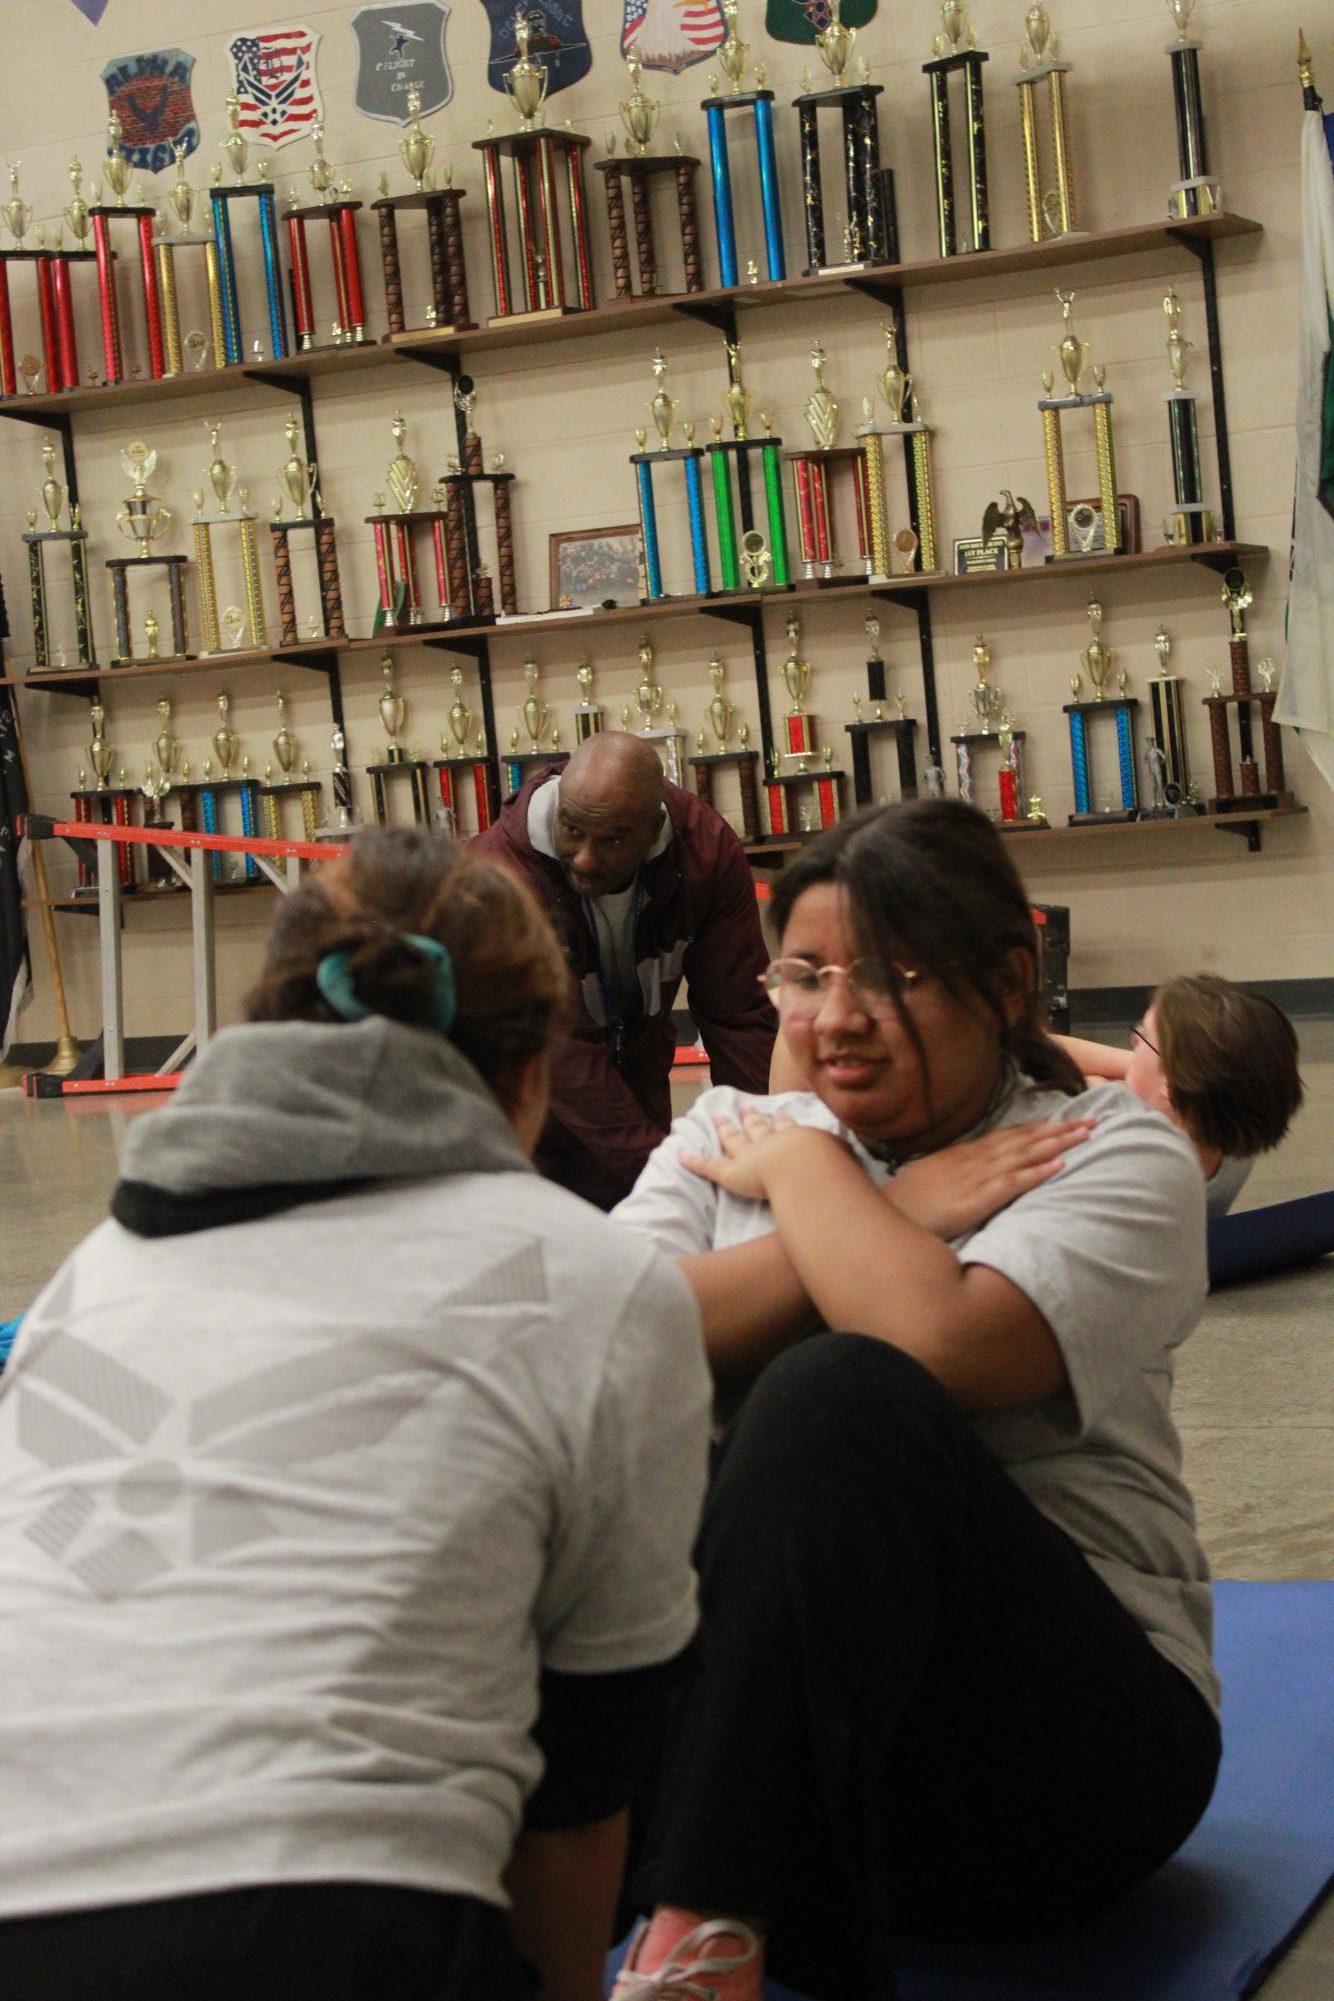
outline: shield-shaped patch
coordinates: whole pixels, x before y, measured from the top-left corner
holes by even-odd
[[[678,74],[695,63],[706,60],[726,38],[726,30],[718,0],[658,0],[625,0],[621,47],[623,56],[635,47],[644,67]]]
[[[772,39],[803,45],[813,45],[817,34],[828,29],[832,16],[829,0],[768,0],[765,28]],[[872,19],[876,11],[876,0],[843,0],[839,15],[843,25],[850,28],[860,28]]]
[[[409,89],[415,86],[420,95],[423,117],[446,105],[453,96],[453,82],[444,45],[445,30],[451,9],[441,0],[407,0],[407,5],[390,0],[386,3],[361,7],[350,23],[358,41],[359,59],[354,104],[366,117],[402,125],[410,122],[406,102]]]
[[[195,58],[177,47],[123,56],[108,63],[101,73],[108,92],[109,110],[121,120],[122,150],[135,168],[157,174],[173,164],[173,141],[183,141],[186,156],[199,145],[200,129],[190,87]]]
[[[239,128],[246,137],[275,149],[303,136],[324,117],[316,76],[316,51],[320,36],[303,25],[289,24],[235,37],[227,44],[233,70],[234,89],[240,104]]]
[[[522,9],[529,24],[529,51],[531,59],[545,64],[548,74],[548,97],[582,78],[591,67],[591,54],[581,14],[582,0],[535,0]],[[482,0],[491,28],[491,43],[486,74],[493,89],[505,92],[504,73],[514,66],[518,54],[515,37],[516,0]]]

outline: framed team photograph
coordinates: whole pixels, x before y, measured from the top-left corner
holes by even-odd
[[[558,532],[550,535],[550,610],[633,604],[644,595],[641,527],[637,522],[618,526]]]

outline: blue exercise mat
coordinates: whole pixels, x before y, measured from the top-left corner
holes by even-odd
[[[1095,1926],[1041,1947],[996,1949],[905,1946],[897,1972],[903,2001],[1163,2001],[1230,2001],[1253,1993],[1318,1905],[1334,1874],[1334,1583],[1224,1583],[1216,1585],[1216,1655],[1224,1690],[1224,1757],[1217,1791],[1203,1822],[1177,1857],[1153,1880]],[[803,2001],[793,1991],[769,1981],[767,2001]]]

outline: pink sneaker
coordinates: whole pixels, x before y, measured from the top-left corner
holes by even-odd
[[[730,1917],[704,1920],[685,1933],[652,1973],[641,1969],[639,1961],[653,1921],[643,1920],[632,1937],[626,1960],[613,1986],[610,2001],[759,2001],[762,1991],[763,1948],[759,1936],[746,1924]]]

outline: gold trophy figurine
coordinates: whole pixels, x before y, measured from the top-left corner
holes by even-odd
[[[432,184],[429,172],[435,149],[435,140],[424,132],[421,122],[421,96],[419,88],[414,84],[409,87],[406,100],[410,123],[399,142],[400,157],[418,192],[424,191]]]
[[[635,705],[639,713],[645,733],[650,730],[662,706],[663,694],[655,679],[653,648],[648,636],[641,636],[638,646],[640,677],[635,692]]]
[[[512,68],[503,74],[504,85],[520,117],[520,130],[527,131],[534,130],[548,91],[549,71],[546,64],[532,60],[530,53],[531,24],[527,12],[521,8],[515,16],[515,43],[517,58]]]
[[[178,138],[171,143],[176,167],[176,178],[167,191],[167,200],[177,220],[181,232],[186,235],[191,228],[198,191],[188,178],[185,171],[186,145],[183,139]]]
[[[471,733],[473,713],[463,701],[463,686],[464,676],[462,668],[456,665],[451,671],[450,678],[454,693],[453,701],[448,712],[448,721],[458,755],[466,755],[468,738]],[[442,737],[442,750],[449,754],[446,742]]]
[[[982,526],[982,540],[988,544],[999,531],[1003,536],[1006,554],[1006,569],[1021,569],[1023,562],[1023,529],[1027,526],[1037,533],[1038,521],[1031,502],[1023,496],[1016,498],[1009,489],[1001,489],[999,501],[991,501],[985,510]]]
[[[279,727],[272,741],[274,753],[283,776],[289,776],[293,768],[298,750],[297,741],[286,722],[286,699],[281,691],[276,691],[275,696],[279,717]]]
[[[942,0],[941,11],[942,29],[933,38],[933,56],[940,58],[963,52],[976,46],[976,35],[969,20],[965,0]]]
[[[659,347],[655,353],[652,365],[656,384],[656,389],[648,407],[659,436],[659,450],[668,450],[679,404],[677,399],[671,397],[666,388],[667,362]]]
[[[972,657],[976,680],[970,698],[979,731],[989,735],[995,730],[997,717],[1003,711],[1003,696],[989,679],[991,664],[990,649],[982,635],[978,635],[972,650]]]
[[[133,171],[132,164],[123,151],[122,144],[123,132],[120,118],[113,113],[107,126],[107,147],[102,169],[103,175],[119,207],[123,207]]]
[[[287,459],[280,470],[280,479],[287,498],[295,509],[297,519],[308,519],[316,504],[317,468],[314,462],[307,462],[299,456],[296,448],[301,426],[294,411],[286,421],[284,431],[289,450]]]
[[[1055,351],[1063,374],[1067,383],[1069,396],[1073,398],[1080,395],[1080,381],[1090,355],[1090,344],[1077,338],[1073,318],[1074,292],[1056,288],[1056,296],[1062,308],[1064,331],[1060,342]]]
[[[220,691],[217,700],[220,722],[212,737],[212,744],[219,761],[223,782],[228,781],[230,774],[230,767],[236,757],[239,746],[239,738],[230,725],[230,699],[224,691]]]
[[[540,699],[537,692],[541,669],[531,653],[525,657],[523,665],[523,677],[528,691],[520,710],[521,718],[530,738],[533,753],[539,751],[550,717],[550,710]]]
[[[23,240],[31,224],[33,215],[32,206],[19,193],[19,172],[22,162],[16,161],[9,166],[11,193],[0,212],[18,247],[22,246]]]
[[[723,692],[726,676],[725,665],[715,651],[710,659],[707,669],[709,679],[714,691],[706,711],[706,718],[715,735],[719,753],[725,751],[735,716],[735,705],[725,697]]]
[[[812,664],[799,654],[800,632],[800,620],[796,611],[789,611],[786,621],[786,632],[790,651],[780,666],[780,675],[792,705],[790,716],[801,716],[812,675]]]
[[[901,368],[898,357],[896,320],[892,316],[881,324],[881,330],[885,337],[887,357],[885,366],[876,378],[877,385],[889,409],[891,420],[896,425],[905,422],[905,412],[912,386],[912,377]]]
[[[91,225],[91,211],[82,191],[83,175],[81,164],[77,156],[71,159],[68,171],[73,191],[73,200],[63,208],[62,213],[78,248],[83,248]]]
[[[41,497],[52,529],[58,529],[65,498],[64,489],[55,477],[55,447],[51,438],[45,438],[42,447],[42,458],[45,474],[41,490]]]
[[[857,29],[844,25],[841,20],[841,0],[830,0],[828,25],[814,36],[822,61],[836,84],[842,83],[857,37]]]
[[[1081,651],[1080,659],[1093,687],[1095,701],[1103,700],[1107,686],[1112,677],[1116,650],[1105,643],[1101,636],[1102,606],[1096,599],[1090,598],[1086,609],[1091,628],[1091,636],[1088,646]]]
[[[389,740],[385,756],[385,763],[396,764],[404,761],[405,753],[397,738],[405,723],[407,710],[406,700],[395,690],[393,661],[390,655],[384,654],[381,664],[384,687],[377,704],[381,720]]]
[[[227,96],[226,103],[230,130],[227,135],[220,143],[220,148],[235,176],[236,185],[241,186],[245,184],[245,169],[249,156],[250,144],[240,130],[240,99],[233,91]]]
[[[391,429],[398,452],[386,471],[386,478],[400,514],[411,514],[415,507],[420,482],[417,464],[403,452],[406,423],[401,411],[396,410]]]
[[[738,0],[721,0],[721,12],[727,28],[726,38],[717,50],[717,58],[729,82],[732,95],[739,94],[750,52],[750,44],[738,37]]]
[[[116,517],[118,529],[135,543],[137,556],[150,556],[153,541],[166,530],[172,519],[171,512],[146,491],[146,483],[156,467],[157,452],[140,441],[135,441],[120,453],[123,470],[134,486],[132,495],[122,506]]]
[[[725,345],[727,354],[729,382],[723,396],[724,405],[732,423],[734,439],[744,441],[748,438],[747,424],[754,395],[743,386],[740,350],[738,341],[726,340]]]
[[[810,362],[815,375],[816,385],[804,403],[804,414],[813,434],[817,450],[826,451],[833,447],[837,433],[839,418],[839,403],[824,381],[825,355],[822,345],[817,341],[810,351]]]
[[[115,754],[114,747],[104,736],[105,709],[99,701],[90,703],[90,717],[93,733],[89,748],[89,759],[97,779],[98,789],[106,789]]]
[[[212,456],[207,471],[207,477],[220,513],[225,516],[228,512],[230,499],[235,479],[235,470],[222,459],[220,448],[221,424],[215,420],[204,420],[209,436]]]
[[[661,108],[660,102],[647,96],[642,87],[642,61],[637,48],[633,45],[624,59],[630,76],[632,89],[630,99],[619,104],[619,111],[628,139],[628,149],[632,156],[643,156],[657,124]]]
[[[180,747],[179,741],[170,731],[172,704],[168,698],[161,698],[156,705],[159,722],[159,731],[153,742],[153,748],[162,778],[169,780],[175,769],[179,755]]]

